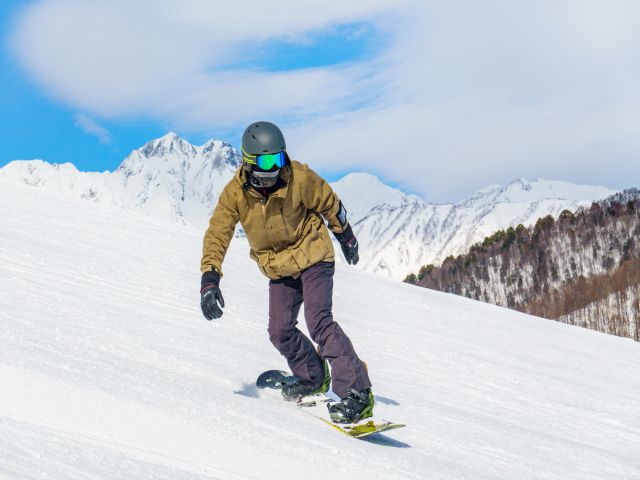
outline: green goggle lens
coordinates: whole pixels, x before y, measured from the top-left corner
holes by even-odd
[[[281,168],[285,165],[285,152],[280,152],[272,154],[268,154],[250,155],[243,151],[243,159],[246,163],[256,165],[259,169],[267,171],[273,169],[274,167]]]

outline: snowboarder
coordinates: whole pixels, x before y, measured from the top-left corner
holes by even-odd
[[[341,401],[329,405],[329,412],[333,422],[352,423],[371,416],[374,402],[366,366],[358,357],[349,338],[332,316],[332,296],[335,254],[323,217],[338,241],[348,263],[355,265],[359,260],[357,240],[348,222],[346,209],[328,183],[306,165],[290,159],[282,132],[274,123],[260,121],[247,126],[242,138],[242,164],[221,194],[204,237],[203,245],[201,293],[201,308],[206,319],[210,320],[222,317],[224,302],[220,289],[221,266],[237,223],[241,223],[250,245],[250,255],[264,275],[269,278],[269,336],[272,343],[286,359],[291,370],[298,380],[282,389],[282,396],[288,400],[327,391],[330,383]],[[302,302],[309,333],[319,349],[295,326]],[[330,375],[327,360],[331,367]]]

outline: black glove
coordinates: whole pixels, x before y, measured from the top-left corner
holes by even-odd
[[[339,234],[334,234],[341,246],[343,253],[348,264],[356,265],[359,261],[358,248],[358,242],[354,234],[350,225],[348,224],[343,233]]]
[[[203,314],[207,320],[217,319],[221,317],[223,313],[222,308],[224,308],[224,301],[219,287],[220,275],[217,271],[213,270],[204,273],[202,276],[201,285],[201,308]]]

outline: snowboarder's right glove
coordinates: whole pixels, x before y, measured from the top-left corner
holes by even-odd
[[[223,313],[222,308],[224,308],[224,301],[219,287],[220,275],[215,269],[202,274],[201,287],[201,307],[203,314],[207,320],[217,319],[221,317]]]
[[[334,234],[341,246],[343,253],[348,264],[356,265],[359,261],[358,246],[358,242],[354,234],[350,225],[347,225],[343,233],[339,234]]]

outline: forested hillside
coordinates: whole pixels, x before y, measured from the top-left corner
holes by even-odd
[[[481,243],[473,245],[468,253],[457,257],[448,257],[441,266],[427,265],[405,279],[408,283],[456,294],[564,322],[639,340],[640,296],[640,191],[633,188],[575,212],[564,210],[557,219],[549,216],[539,219],[532,228],[521,225],[496,232]]]

